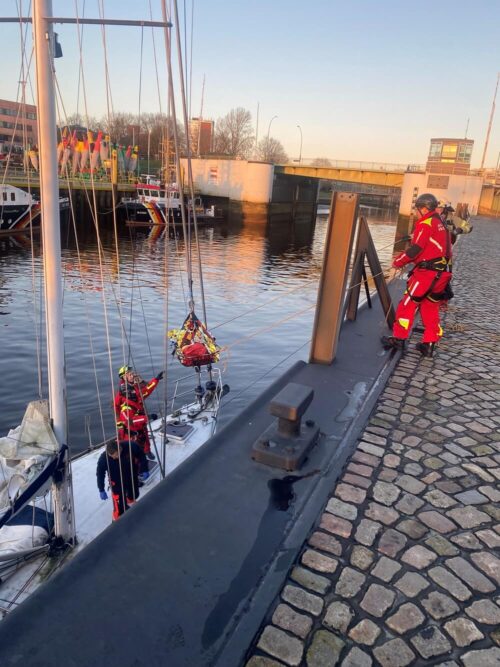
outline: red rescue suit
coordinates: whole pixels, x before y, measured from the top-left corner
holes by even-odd
[[[451,279],[451,242],[449,233],[437,212],[433,211],[426,214],[416,222],[411,245],[407,250],[394,259],[393,266],[399,268],[413,262],[416,267],[410,272],[405,293],[396,310],[393,334],[397,339],[408,339],[417,310],[419,310],[424,328],[422,343],[436,343],[444,333],[439,322],[439,307],[445,296],[445,291]]]
[[[140,385],[130,385],[125,382],[121,381],[119,391],[115,394],[114,404],[117,421],[118,435],[118,440],[135,440],[142,448],[145,454],[148,454],[151,450],[147,426],[148,420],[144,405],[144,399],[152,393],[160,381],[154,377],[149,383]]]

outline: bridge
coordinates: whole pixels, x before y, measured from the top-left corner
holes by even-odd
[[[298,164],[275,165],[275,173],[281,173],[286,175],[299,176],[318,179],[339,181],[377,186],[401,188],[403,184],[404,175],[408,170],[415,171],[417,168],[410,168],[413,166],[393,165],[388,166],[380,165],[378,169],[374,166],[370,168],[366,167],[361,162],[359,167],[351,166],[347,163],[343,165],[334,164],[326,166],[319,166],[300,163]]]

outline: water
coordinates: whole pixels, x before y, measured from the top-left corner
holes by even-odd
[[[99,248],[91,221],[78,220],[78,245],[69,222],[62,232],[69,441],[73,454],[87,445],[89,433],[94,444],[114,434],[111,377],[123,363],[131,363],[147,380],[166,367],[169,396],[175,379],[187,373],[170,354],[165,335],[168,328],[179,328],[187,313],[184,239],[166,238],[159,228],[129,227],[121,220],[118,224],[118,240],[114,236],[112,219],[104,216],[99,222],[103,262],[99,261]],[[224,372],[222,380],[232,387],[220,416],[220,425],[227,423],[298,359],[308,358],[327,219],[318,217],[314,228],[308,223],[299,223],[234,220],[199,230],[208,324],[219,344],[225,347],[220,365]],[[32,254],[29,236],[0,237],[0,321],[2,341],[1,436],[20,422],[27,402],[39,396],[39,385],[46,396],[45,363],[40,236],[35,235]],[[365,210],[383,265],[389,261],[395,229],[395,215],[390,211]],[[165,382],[148,400],[149,411],[160,412]],[[193,256],[196,313],[203,318],[197,271],[197,258]]]

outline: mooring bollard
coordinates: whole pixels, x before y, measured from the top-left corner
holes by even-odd
[[[309,451],[317,441],[319,434],[319,429],[312,420],[306,420],[303,426],[301,422],[303,416],[313,399],[314,391],[309,387],[296,383],[289,383],[273,398],[269,405],[269,412],[278,419],[263,432],[252,448],[252,458],[257,462],[289,471],[296,470],[300,468]]]

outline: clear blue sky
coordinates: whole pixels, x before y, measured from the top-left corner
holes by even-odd
[[[310,0],[306,2],[295,0],[194,0],[194,31],[192,73],[192,116],[200,112],[202,81],[206,77],[203,116],[216,119],[235,107],[250,109],[254,123],[259,103],[259,137],[266,135],[272,117],[271,135],[281,141],[289,155],[298,158],[301,126],[303,138],[302,157],[424,163],[431,136],[462,137],[470,118],[467,136],[475,140],[473,164],[480,164],[500,59],[500,2],[496,0],[420,0],[417,4],[404,0]],[[114,110],[138,112],[141,29],[107,28],[108,55]],[[89,114],[98,117],[106,113],[103,48],[99,27],[84,28],[83,53]],[[57,26],[65,57],[57,61],[57,75],[68,114],[77,108],[78,46],[75,26]],[[2,59],[1,98],[16,99],[20,60],[19,25],[0,24]],[[141,111],[159,111],[151,31],[145,28]],[[155,19],[161,16],[159,0],[104,0],[105,13],[108,18],[148,18],[151,3]],[[493,124],[486,164],[495,166],[500,149],[500,108]],[[166,90],[165,63],[162,33],[155,33],[162,90]],[[54,15],[75,15],[75,0],[53,0]],[[98,0],[78,0],[80,14],[85,4],[85,16],[98,16]],[[3,15],[17,15],[16,0],[1,0],[0,9]],[[177,0],[182,19],[186,5],[190,27],[192,0]],[[82,92],[78,108],[83,111]],[[23,0],[25,11],[30,2]]]

